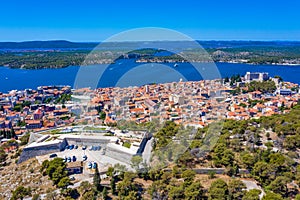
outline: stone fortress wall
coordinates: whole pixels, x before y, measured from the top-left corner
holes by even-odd
[[[81,136],[75,135],[63,135],[54,141],[44,141],[49,138],[44,135],[37,134],[33,134],[30,137],[35,139],[35,142],[30,138],[31,144],[24,148],[19,160],[18,163],[20,163],[34,157],[53,153],[63,151],[67,145],[75,145],[82,146],[84,145],[88,147],[93,146],[100,146],[103,152],[103,155],[113,158],[121,162],[125,163],[130,164],[132,156],[137,155],[142,155],[143,152],[148,140],[151,138],[151,135],[147,134],[144,135],[141,142],[139,147],[136,152],[129,151],[125,147],[119,146],[118,148],[115,144],[114,137],[107,136],[99,137],[84,136],[80,135]]]

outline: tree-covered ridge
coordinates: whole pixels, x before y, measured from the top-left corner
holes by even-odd
[[[112,63],[113,55],[123,55],[115,52],[122,51],[128,54],[126,50],[138,46],[136,42],[120,43],[116,42],[106,43],[102,43],[100,47],[96,47],[97,43],[77,43],[65,41],[33,41],[31,42],[23,42],[19,43],[7,42],[0,43],[0,66],[8,66],[12,68],[41,69],[39,68],[59,68],[74,65],[81,65],[85,59],[95,47],[97,51],[86,64],[93,64]],[[208,53],[207,55],[203,49],[192,49],[184,50],[184,55],[188,57],[190,61],[200,62],[204,61],[227,62],[234,62],[258,64],[300,64],[300,59],[299,42],[260,42],[224,41],[198,41]],[[172,53],[162,54],[158,54],[165,51],[164,49],[138,49],[128,53],[129,54],[135,54],[134,58],[142,62],[184,62],[187,60],[181,56],[181,51],[176,54]],[[189,42],[185,41],[175,43],[180,46],[189,46]],[[159,42],[165,45],[174,45],[172,41]],[[124,56],[121,58],[133,58],[129,56]]]
[[[166,197],[170,199],[192,199],[185,191],[193,191],[193,187],[201,188],[195,180],[188,183],[179,181],[181,177],[184,179],[187,170],[205,167],[219,168],[226,167],[225,173],[229,176],[236,177],[244,176],[254,179],[261,184],[266,194],[263,199],[279,199],[299,197],[297,188],[300,183],[300,171],[298,151],[300,146],[300,106],[296,105],[289,113],[256,119],[236,121],[237,120],[226,120],[223,124],[219,139],[213,150],[203,157],[199,157],[194,154],[198,148],[203,145],[203,136],[209,128],[199,129],[192,142],[191,146],[183,153],[179,159],[175,161],[176,166],[171,167],[172,171],[158,172],[149,172],[154,174],[153,182],[149,192],[157,199],[162,199]],[[208,190],[197,190],[197,199],[258,199],[259,193],[254,190],[247,192],[243,191],[244,184],[236,182],[232,181],[226,183],[222,180],[218,180],[212,184]],[[169,122],[156,134],[155,148],[163,148],[169,142],[168,138],[172,137],[179,126]],[[240,174],[240,169],[244,169],[248,170],[249,174],[245,175]],[[195,171],[190,171],[192,178]],[[162,135],[166,135],[165,139]],[[230,183],[232,188],[229,188]]]
[[[36,69],[45,68],[58,68],[70,66],[75,65],[79,65],[83,62],[85,57],[87,54],[87,52],[79,51],[75,52],[71,51],[65,52],[41,52],[37,51],[39,52],[24,52],[20,53],[10,52],[0,53],[0,66],[8,66],[12,68]]]

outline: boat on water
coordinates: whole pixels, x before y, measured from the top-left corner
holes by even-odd
[[[174,65],[174,67],[178,67],[179,66],[176,62]]]

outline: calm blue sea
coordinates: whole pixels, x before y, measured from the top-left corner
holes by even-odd
[[[98,87],[104,87],[115,86],[118,81],[130,85],[139,85],[147,83],[177,81],[180,79],[180,74],[184,74],[185,80],[199,80],[202,78],[189,63],[179,63],[178,66],[174,67],[174,63],[163,64],[147,64],[148,66],[140,68],[136,67],[138,64],[131,60],[118,60],[117,62],[107,67],[98,83]],[[5,67],[0,67],[0,92],[6,92],[15,89],[22,89],[31,88],[36,89],[36,87],[43,85],[69,85],[73,87],[74,85],[75,78],[80,67],[78,66],[70,66],[70,67],[59,69],[44,69],[36,70],[12,69]],[[254,72],[268,72],[271,76],[278,75],[282,77],[286,81],[294,82],[300,84],[300,66],[264,65],[232,64],[234,63],[216,63],[218,69],[222,77],[230,76],[234,74],[239,74],[244,75],[247,71]],[[86,67],[91,71],[100,71],[97,69],[105,68],[105,65],[95,65]],[[85,78],[89,81],[89,76]],[[176,71],[179,73],[172,73]],[[136,81],[138,79],[141,81]]]

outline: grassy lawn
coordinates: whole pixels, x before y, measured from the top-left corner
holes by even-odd
[[[131,143],[128,142],[124,142],[122,146],[127,147],[125,148],[130,148],[131,147]]]
[[[107,129],[105,128],[92,127],[88,126],[89,127],[84,127],[83,130],[90,130],[99,131],[103,131]]]

